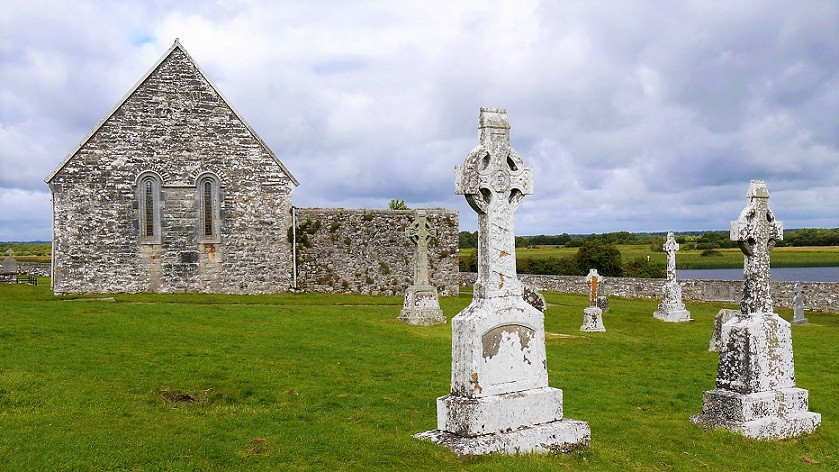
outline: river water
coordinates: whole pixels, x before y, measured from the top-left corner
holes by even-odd
[[[772,267],[770,276],[773,281],[827,282],[839,282],[839,267],[815,267],[793,268],[776,268]],[[676,275],[678,279],[699,279],[722,280],[743,280],[743,268],[735,269],[689,269],[677,270]]]

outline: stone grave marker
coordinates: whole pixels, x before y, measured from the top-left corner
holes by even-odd
[[[406,229],[406,235],[416,246],[414,261],[414,276],[413,283],[406,291],[403,308],[398,319],[411,325],[431,325],[445,323],[446,319],[440,308],[437,289],[429,282],[428,244],[431,239],[436,236],[436,230],[428,223],[425,210],[417,210],[416,218],[412,225]]]
[[[2,272],[5,274],[16,274],[19,269],[18,263],[14,257],[14,252],[12,249],[8,249],[6,254],[7,254],[3,261]]]
[[[667,254],[666,279],[662,289],[663,295],[657,311],[654,312],[654,317],[669,322],[689,322],[694,320],[690,317],[690,312],[686,310],[682,300],[681,286],[676,279],[676,269],[675,254],[679,247],[673,232],[669,231],[664,245],[664,249]]]
[[[782,439],[812,432],[820,425],[822,415],[808,411],[808,390],[796,388],[795,379],[790,324],[775,314],[770,292],[770,252],[777,241],[783,238],[782,222],[777,221],[768,204],[769,194],[764,181],[752,180],[747,195],[748,203],[736,222],[732,222],[730,236],[739,246],[744,255],[744,282],[739,314],[721,326],[719,363],[715,389],[704,392],[702,412],[691,417],[692,422],[706,428],[726,428],[755,439]]]
[[[808,323],[808,319],[804,315],[804,295],[800,283],[796,282],[794,289],[793,305],[794,309],[794,317],[791,323],[795,325],[803,325]]]
[[[535,288],[523,285],[523,299],[529,304],[543,313],[547,307],[547,303],[545,300],[543,295]]]
[[[446,446],[459,456],[494,453],[563,452],[587,446],[590,439],[590,428],[586,422],[564,418],[562,390],[548,386],[545,347],[544,314],[522,299],[522,285],[516,275],[514,219],[513,214],[523,197],[532,193],[532,172],[510,146],[510,136],[506,110],[497,108],[481,108],[479,123],[479,144],[455,170],[455,192],[465,196],[469,204],[478,214],[478,272],[472,303],[452,319],[452,361],[451,394],[437,399],[437,429],[415,435]]]
[[[709,347],[709,352],[719,352],[720,348],[720,338],[723,324],[724,324],[739,314],[741,310],[725,309],[721,309],[715,317]]]
[[[601,282],[601,278],[595,269],[591,269],[585,279],[590,288],[589,297],[589,306],[584,309],[584,320],[580,330],[590,332],[606,332],[603,322],[602,317],[602,309],[597,306],[598,296],[598,286]]]

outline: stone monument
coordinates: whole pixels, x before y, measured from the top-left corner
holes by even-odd
[[[804,298],[803,291],[801,287],[800,283],[796,282],[794,289],[793,305],[794,307],[794,317],[791,323],[795,325],[803,325],[808,323],[808,319],[804,315]]]
[[[587,446],[590,439],[590,429],[588,423],[563,417],[563,391],[548,386],[545,347],[544,314],[522,299],[522,285],[516,274],[516,268],[513,213],[524,196],[532,193],[532,172],[510,146],[510,136],[506,110],[497,108],[481,108],[479,122],[479,144],[455,170],[455,192],[465,196],[469,204],[478,214],[478,274],[472,303],[452,319],[452,361],[451,394],[437,399],[437,429],[415,435],[446,446],[459,456],[493,453],[564,452]]]
[[[0,272],[0,281],[4,282],[8,282],[17,283],[17,274],[19,269],[18,264],[14,256],[14,252],[11,248],[6,251],[7,257],[3,259],[2,268],[2,272]]]
[[[658,310],[654,312],[654,317],[669,322],[689,322],[694,320],[690,317],[690,312],[686,310],[682,300],[681,286],[676,279],[676,271],[675,254],[679,249],[679,244],[676,242],[673,231],[669,231],[663,248],[667,254],[666,281],[663,287],[663,293],[661,302],[658,307]]]
[[[428,243],[437,233],[429,224],[424,210],[417,210],[417,215],[413,224],[405,230],[406,235],[416,246],[414,262],[414,274],[413,285],[407,288],[402,311],[398,319],[411,325],[431,325],[445,323],[446,319],[439,305],[437,289],[429,282],[428,267]]]
[[[741,310],[727,309],[720,309],[715,318],[711,338],[709,344],[709,352],[719,352],[720,348],[720,340],[723,323],[724,324],[739,314]]]
[[[812,432],[820,425],[822,415],[808,411],[808,391],[795,386],[795,379],[790,324],[775,314],[770,292],[770,262],[769,253],[783,234],[782,223],[776,220],[768,205],[769,194],[764,181],[752,180],[747,195],[748,203],[736,222],[732,222],[730,235],[744,253],[744,286],[739,315],[721,326],[719,363],[715,389],[704,392],[702,413],[692,416],[692,422],[707,428],[726,428],[755,439],[779,439],[793,437]]]
[[[598,286],[601,281],[596,269],[591,269],[585,279],[587,283],[590,287],[589,306],[584,309],[584,320],[580,330],[591,332],[605,332],[606,330],[603,324],[602,317],[602,309],[597,306],[598,296]]]

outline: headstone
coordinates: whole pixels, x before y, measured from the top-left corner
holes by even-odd
[[[794,315],[793,319],[791,323],[795,325],[803,325],[808,323],[808,319],[804,315],[804,298],[803,291],[801,287],[800,283],[797,282],[794,287],[794,295],[793,299]]]
[[[822,415],[808,411],[808,391],[796,387],[795,380],[790,324],[775,314],[770,292],[770,251],[783,236],[782,223],[777,220],[768,205],[769,194],[764,181],[752,180],[747,194],[748,204],[731,226],[731,239],[737,242],[744,255],[744,282],[740,313],[721,327],[719,363],[715,389],[704,392],[702,412],[690,418],[694,423],[707,428],[726,428],[756,439],[779,439],[793,437],[812,432],[820,425]]]
[[[398,319],[411,325],[431,325],[445,323],[446,319],[439,305],[437,289],[429,282],[428,259],[428,243],[437,233],[429,224],[424,210],[418,210],[415,221],[406,231],[406,235],[416,246],[414,262],[414,275],[413,284],[407,288],[402,311]]]
[[[676,279],[676,271],[675,254],[679,247],[673,232],[669,231],[663,248],[667,254],[666,279],[662,289],[663,295],[657,311],[654,312],[654,317],[669,322],[689,322],[694,320],[690,317],[690,312],[686,310],[682,300],[681,286]]]
[[[605,295],[598,295],[597,299],[596,306],[601,309],[602,312],[605,312],[609,310],[609,304],[608,297]]]
[[[590,427],[585,422],[564,418],[562,390],[548,386],[545,346],[544,314],[522,299],[522,285],[516,274],[514,219],[513,214],[523,197],[532,193],[532,172],[510,146],[510,137],[506,109],[481,108],[479,123],[479,144],[455,170],[455,188],[478,214],[478,274],[472,303],[452,319],[452,361],[451,394],[437,399],[437,429],[415,435],[446,446],[459,456],[494,453],[563,452],[587,446],[590,439]]]
[[[721,309],[715,317],[709,347],[709,352],[719,352],[720,348],[720,338],[723,324],[735,317],[740,313],[739,309],[735,310],[731,309]]]
[[[5,274],[16,274],[19,269],[18,264],[14,256],[14,251],[10,248],[7,252],[7,257],[3,261],[2,272]]]
[[[606,330],[603,324],[602,315],[602,309],[597,306],[598,294],[598,286],[601,281],[596,269],[591,269],[585,279],[590,288],[589,297],[589,306],[584,309],[584,320],[580,330],[590,332],[605,332]]]
[[[547,307],[547,304],[542,294],[537,291],[537,289],[530,287],[526,285],[523,285],[523,299],[529,304],[540,311],[544,313]]]

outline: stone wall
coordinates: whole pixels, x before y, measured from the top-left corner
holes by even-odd
[[[291,280],[291,248],[285,237],[285,229],[291,226],[290,205],[296,182],[266,146],[217,92],[186,54],[177,44],[152,73],[105,120],[48,181],[53,192],[53,239],[54,261],[53,287],[54,293],[162,292],[273,293],[289,290]],[[155,244],[141,239],[139,232],[138,177],[145,174],[156,175],[162,183],[159,194],[161,237]],[[208,173],[218,177],[219,242],[202,242],[197,179]]]
[[[18,261],[18,272],[20,273],[38,276],[41,277],[50,277],[50,263],[36,262]]]
[[[732,281],[718,280],[680,280],[683,298],[687,300],[738,303],[742,296],[743,282],[739,280]],[[664,279],[616,277],[606,277],[604,284],[606,295],[660,299]],[[800,282],[805,298],[805,309],[839,313],[839,282]],[[569,293],[589,293],[589,288],[582,276],[557,276],[518,274],[523,283],[539,290]],[[792,309],[795,282],[784,282],[772,281],[771,286],[771,293],[775,306]],[[460,283],[472,285],[478,275],[473,273],[462,273]]]
[[[298,262],[298,289],[306,291],[401,295],[412,282],[415,247],[406,237],[405,230],[415,220],[415,210],[363,210],[303,208],[296,209]],[[427,215],[428,222],[438,235],[429,242],[429,278],[443,296],[458,295],[458,212],[442,209],[428,209]]]

